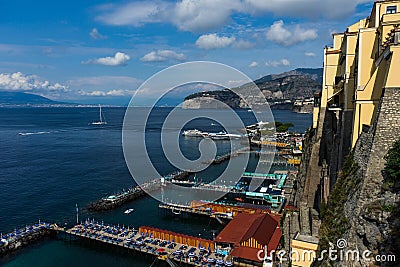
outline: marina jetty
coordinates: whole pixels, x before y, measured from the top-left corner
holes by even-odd
[[[170,212],[176,215],[180,215],[185,216],[190,214],[206,216],[215,219],[222,224],[226,224],[226,220],[231,220],[237,215],[241,213],[250,214],[270,214],[271,212],[270,207],[263,205],[258,205],[247,203],[242,203],[230,204],[214,202],[193,201],[187,206],[174,204],[162,203],[159,204],[159,208],[167,212]]]
[[[136,186],[132,187],[127,190],[123,190],[119,193],[106,196],[95,202],[90,203],[87,207],[87,210],[92,211],[105,211],[113,209],[131,201],[147,196],[146,190],[147,192],[156,190],[160,188],[162,179],[158,178],[145,183],[140,186]],[[186,179],[194,173],[185,171],[183,172],[176,172],[168,175],[164,177],[164,181],[180,181]]]
[[[250,152],[250,149],[248,148],[244,148],[231,152],[227,153],[223,155],[217,156],[215,159],[208,161],[201,162],[204,164],[208,164],[215,165],[223,163],[223,162],[228,160],[241,154]]]
[[[227,267],[234,266],[260,266],[260,259],[254,259],[254,255],[241,252],[246,251],[257,252],[267,245],[269,249],[274,250],[278,248],[281,235],[279,220],[280,216],[261,210],[251,212],[249,208],[242,208],[234,210],[235,216],[218,236],[213,240],[206,239],[146,226],[136,228],[128,226],[112,225],[88,219],[75,225],[70,228],[60,227],[55,224],[41,223],[15,230],[15,232],[1,236],[0,250],[2,256],[9,254],[25,245],[37,242],[47,236],[54,237],[62,235],[65,242],[69,240],[88,240],[129,251],[145,254],[155,258],[151,266],[159,266],[156,261],[162,261],[172,266],[223,266]],[[216,210],[224,207],[215,206]],[[257,233],[264,233],[263,238]],[[231,236],[237,238],[232,240]]]
[[[231,186],[223,184],[216,184],[215,181],[210,183],[198,183],[188,180],[184,180],[193,173],[187,172],[180,172],[175,174],[167,176],[163,179],[155,179],[142,185],[142,187],[137,186],[121,193],[108,196],[105,197],[96,202],[90,204],[87,208],[90,211],[104,211],[112,209],[139,198],[146,196],[146,192],[160,189],[162,183],[167,181],[177,185],[190,186],[199,190],[224,192],[235,198],[246,199],[253,204],[261,204],[270,206],[275,210],[280,211],[285,201],[284,193],[285,194],[284,186],[288,175],[284,173],[264,174],[245,172],[241,178],[241,182],[234,186]],[[259,179],[263,180],[263,186],[259,192],[248,192],[247,187],[251,179]],[[188,211],[187,207],[178,207],[177,210]],[[176,209],[169,208],[174,211]]]
[[[55,229],[56,225],[51,224],[39,221],[38,223],[20,228],[16,229],[12,232],[3,235],[2,233],[0,236],[0,257],[11,253],[18,249],[37,242],[53,235],[54,235],[53,229]]]
[[[194,266],[203,266],[207,264],[214,265],[218,262],[220,266],[233,266],[233,262],[231,261],[229,256],[216,252],[215,243],[213,240],[204,239],[160,229],[144,226],[137,228],[139,229],[129,227],[104,224],[104,222],[97,222],[93,220],[87,220],[69,229],[58,230],[67,234],[71,237],[75,237],[92,240],[126,249],[151,255],[155,257],[153,264],[158,260],[165,261],[171,266],[177,266],[176,263]]]

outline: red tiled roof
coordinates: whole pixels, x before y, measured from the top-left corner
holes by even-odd
[[[216,242],[228,243],[238,247],[242,242],[243,242],[252,238],[256,239],[259,244],[264,245],[268,245],[272,241],[276,243],[275,239],[280,238],[282,234],[279,228],[279,217],[271,214],[238,214],[220,233],[216,238]],[[278,228],[279,231],[276,235],[275,233]]]
[[[254,228],[257,228],[260,223],[265,215],[263,214],[250,215],[250,214],[241,213],[235,216],[233,220],[229,222],[227,226],[220,232],[216,238],[216,242],[222,242],[237,245],[251,237],[255,230]]]
[[[271,216],[267,215],[269,216],[264,216],[264,217],[260,224],[257,228],[254,233],[251,237],[255,238],[259,244],[264,245],[268,245],[278,226],[278,222]]]
[[[239,258],[245,259],[257,262],[262,262],[258,257],[260,249],[255,248],[243,247],[236,247],[238,248],[234,248],[230,254],[230,256],[234,257]],[[264,257],[264,253],[261,253],[260,256],[263,257]]]
[[[282,237],[282,232],[280,228],[276,228],[276,229],[273,234],[268,244],[268,253],[272,250],[276,251],[279,245],[281,237]]]
[[[263,257],[265,256],[265,252],[266,251],[262,250],[264,252],[260,252],[259,253],[260,249],[247,247],[236,247],[231,251],[230,256],[249,260],[257,262],[262,262],[262,260],[259,260],[259,256]],[[277,251],[282,234],[280,228],[276,228],[269,243],[268,242],[267,251],[268,255],[273,251]]]

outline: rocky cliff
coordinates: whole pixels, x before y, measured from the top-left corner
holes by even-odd
[[[400,105],[400,88],[387,88],[382,96],[374,124],[369,128],[364,128],[353,152],[348,158],[342,170],[326,207],[321,213],[323,221],[320,234],[321,245],[326,248],[328,241],[333,242],[340,238],[345,238],[348,242],[348,247],[362,251],[369,250],[374,255],[395,255],[398,261],[400,252],[399,229],[400,225],[399,210],[399,201],[400,191],[398,187],[399,176],[394,182],[389,180],[385,171],[386,160],[385,156],[396,141],[400,136]],[[357,262],[336,262],[335,266],[400,266],[394,262],[389,262],[366,261],[361,259]]]
[[[287,105],[287,100],[293,101],[297,99],[313,98],[314,93],[321,90],[322,74],[322,69],[297,69],[295,70],[275,75],[269,75],[255,81],[254,82],[260,89],[266,99],[260,99],[255,101],[264,102],[266,100],[277,105],[275,108],[281,108],[285,106],[290,109],[293,107]],[[182,107],[187,109],[210,108],[220,108],[224,105],[217,104],[211,99],[214,99],[224,103],[232,108],[244,108],[248,106],[235,94],[229,90],[221,90],[219,91],[209,91],[196,93],[186,97]],[[251,84],[245,84],[237,88],[246,92],[246,88],[252,86]]]

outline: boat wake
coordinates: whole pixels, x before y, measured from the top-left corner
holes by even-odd
[[[52,132],[45,131],[42,131],[38,132],[31,132],[21,133],[23,132],[17,133],[22,136],[36,135],[45,134],[49,134]]]

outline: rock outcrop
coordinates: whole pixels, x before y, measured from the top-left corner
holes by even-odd
[[[314,93],[321,90],[321,83],[322,69],[298,69],[293,71],[288,72],[277,75],[269,75],[255,81],[254,82],[259,88],[263,94],[262,99],[253,99],[251,103],[258,103],[263,104],[266,100],[270,103],[271,107],[274,106],[277,108],[284,106],[288,109],[292,109],[293,102],[298,99],[302,99],[313,98]],[[185,109],[214,108],[226,108],[225,104],[232,108],[246,108],[247,104],[238,96],[230,90],[226,89],[227,90],[210,91],[200,92],[187,96],[182,106]],[[239,90],[245,94],[246,92],[246,88],[250,88],[254,84],[245,84],[233,90]],[[291,103],[289,108],[287,102]]]
[[[346,163],[329,199],[327,209],[322,213],[323,219],[321,238],[334,243],[333,238],[345,238],[348,242],[348,247],[362,251],[370,250],[373,255],[395,255],[399,260],[399,235],[400,219],[398,215],[399,207],[399,192],[385,182],[386,178],[384,173],[385,163],[385,156],[396,140],[400,139],[400,88],[386,88],[380,100],[380,104],[373,124],[369,129],[365,128],[358,141],[350,159],[353,163],[351,169]],[[335,266],[398,266],[394,261],[378,262],[373,259],[369,262],[361,258],[359,261],[336,262]],[[332,203],[337,199],[337,203]]]

